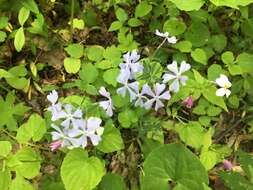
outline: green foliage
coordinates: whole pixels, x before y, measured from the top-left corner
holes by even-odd
[[[94,188],[101,180],[105,172],[104,169],[104,165],[102,161],[95,157],[88,157],[88,153],[86,151],[79,149],[74,149],[68,153],[64,159],[64,160],[61,167],[61,176],[63,181],[65,185],[66,190],[80,190],[78,189],[90,190]]]
[[[252,155],[241,150],[250,152],[253,127],[253,62],[253,0],[112,0],[108,1],[96,0],[79,1],[75,0],[60,1],[56,0],[45,1],[27,0],[0,0],[0,190],[63,190],[119,190],[188,189],[199,190],[218,189],[216,182],[222,180],[226,187],[233,190],[253,189],[253,166]],[[52,122],[63,130],[62,121],[50,119],[50,109],[56,111],[61,104],[71,104],[83,112],[82,120],[78,120],[78,129],[83,131],[87,124],[83,120],[90,117],[99,117],[104,131],[98,144],[94,145],[88,133],[83,134],[87,139],[87,145],[83,149],[72,147],[69,151],[64,143],[69,144],[71,139],[61,135],[57,141],[53,136]],[[165,106],[157,110],[137,106],[129,91],[133,91],[138,99],[160,105],[158,94],[155,98],[142,92],[144,84],[149,86],[157,94],[159,89],[153,89],[155,83],[163,84],[165,74],[171,74],[163,92],[168,89],[171,96],[170,100],[160,100]],[[142,71],[121,84],[118,77],[120,73],[125,72],[122,68],[136,70],[136,62],[144,67]],[[49,110],[48,92],[57,89],[59,101],[52,104]],[[233,169],[227,171],[222,168],[222,162],[233,158]],[[220,85],[217,81],[221,74],[226,75],[231,85]],[[176,78],[179,82],[179,91],[175,92],[170,88]],[[217,90],[231,90],[231,95],[218,96]],[[182,61],[191,64],[189,71],[181,73],[184,65]],[[178,72],[168,67],[173,61],[177,61]],[[119,87],[126,87],[126,96],[119,95]],[[136,50],[140,56],[128,56],[132,50]],[[104,108],[112,108],[113,115],[110,117]],[[82,136],[70,133],[76,128],[71,127],[69,133],[77,139]],[[67,121],[76,117],[67,113]],[[108,94],[101,94],[101,87],[105,88]],[[57,142],[61,146],[52,151]],[[177,39],[177,43],[170,43],[173,38]],[[208,175],[214,181],[209,184]],[[163,34],[157,35],[157,30]]]
[[[203,166],[195,155],[184,147],[183,145],[179,144],[170,144],[166,145],[163,145],[151,152],[147,158],[144,163],[144,173],[142,177],[141,186],[143,190],[156,189],[163,190],[172,188],[168,185],[168,181],[174,182],[175,186],[174,188],[195,189],[203,189],[208,183],[208,179],[207,175]]]

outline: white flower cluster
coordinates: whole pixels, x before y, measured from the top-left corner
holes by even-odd
[[[139,62],[140,56],[135,50],[127,53],[123,56],[124,62],[119,65],[121,70],[119,75],[117,78],[117,82],[123,85],[123,86],[117,89],[117,93],[125,97],[128,92],[131,102],[135,101],[134,105],[150,109],[154,104],[156,112],[159,108],[164,107],[162,100],[168,100],[171,98],[170,91],[174,92],[178,92],[180,83],[184,86],[188,78],[186,76],[182,76],[182,72],[183,73],[190,69],[190,65],[183,61],[180,66],[180,68],[178,71],[177,62],[175,61],[167,66],[169,72],[163,75],[163,84],[157,83],[153,85],[153,92],[151,88],[147,83],[143,85],[141,90],[139,90],[140,86],[138,81],[136,81],[136,75],[143,73],[143,66]],[[173,80],[168,90],[166,90],[166,83],[171,80]]]
[[[88,137],[94,146],[98,145],[101,140],[101,135],[103,134],[104,128],[100,126],[102,122],[101,118],[94,117],[90,117],[86,119],[83,119],[83,114],[82,110],[78,108],[76,109],[70,104],[63,104],[58,101],[58,94],[54,89],[47,97],[51,104],[47,109],[47,110],[51,112],[51,120],[55,123],[51,125],[55,131],[51,132],[53,142],[51,145],[51,149],[54,150],[60,147],[66,147],[70,149],[78,147],[82,147],[83,148],[87,146]],[[59,124],[59,126],[56,125],[56,123]]]

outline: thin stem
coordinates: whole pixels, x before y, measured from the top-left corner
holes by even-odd
[[[71,25],[71,43],[73,40],[73,33],[74,29],[73,26],[74,12],[74,6],[75,8],[74,4],[74,0],[72,0],[71,3],[71,19],[70,17]]]
[[[163,46],[167,39],[165,37],[161,44],[157,47],[152,56],[153,57],[154,57],[158,50]]]

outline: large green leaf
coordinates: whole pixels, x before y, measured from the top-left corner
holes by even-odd
[[[169,182],[175,185],[174,189],[185,189],[204,190],[205,184],[208,184],[208,176],[203,166],[196,156],[190,151],[180,144],[167,144],[159,147],[150,153],[144,163],[144,168],[143,175],[141,179],[141,190],[167,190],[173,188],[169,186]]]
[[[9,189],[10,190],[35,190],[35,189],[31,184],[29,181],[25,180],[22,176],[18,175],[11,183]]]
[[[31,148],[30,147],[26,147],[21,149],[20,149],[13,158],[13,160],[16,160],[16,164],[14,164],[14,167],[17,172],[22,176],[26,178],[31,179],[38,175],[40,170],[40,165],[41,159],[40,155]]]
[[[107,153],[117,151],[123,149],[124,147],[123,138],[122,140],[121,134],[119,130],[120,129],[115,128],[112,123],[110,123],[104,126],[105,130],[102,137],[102,140],[97,147],[100,150],[105,153]]]
[[[31,115],[27,123],[24,124],[19,127],[17,133],[16,139],[17,139],[19,143],[26,143],[31,139],[35,142],[39,141],[43,136],[46,132],[46,123],[45,121],[41,116],[37,114],[32,114],[34,115]]]
[[[210,0],[211,2],[217,6],[227,6],[233,8],[238,8],[238,6],[245,6],[251,3],[253,3],[253,0]]]
[[[3,170],[5,171],[0,171],[0,189],[3,190],[7,190],[9,189],[9,185],[11,181],[11,174],[9,170],[7,169]]]
[[[95,157],[88,157],[88,153],[85,151],[81,149],[74,149],[69,152],[64,159],[64,160],[61,167],[61,176],[65,186],[66,190],[91,190],[98,185],[102,178],[105,173],[104,164],[102,161]]]
[[[205,2],[205,0],[186,0],[188,1],[184,0],[169,0],[172,1],[180,10],[189,11],[198,10],[202,7]]]
[[[107,173],[103,178],[101,182],[98,187],[98,190],[125,190],[127,189],[123,179],[122,177],[116,174],[111,173]]]

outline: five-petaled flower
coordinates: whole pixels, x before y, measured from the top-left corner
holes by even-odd
[[[173,61],[171,65],[170,63],[167,67],[167,68],[169,71],[169,73],[165,73],[163,76],[163,83],[167,83],[168,81],[172,80],[174,81],[170,84],[169,89],[170,91],[177,92],[179,91],[180,83],[179,83],[180,81],[182,85],[185,85],[188,78],[187,76],[182,76],[183,73],[187,71],[191,68],[190,64],[189,64],[184,61],[181,62],[179,70],[178,69],[177,62],[175,61]]]
[[[222,96],[226,95],[227,98],[231,93],[231,91],[229,89],[232,85],[230,81],[228,79],[226,75],[220,74],[220,77],[215,80],[216,84],[221,87],[222,88],[220,88],[216,91],[216,95],[218,96]]]
[[[127,72],[129,73],[129,79],[135,79],[136,75],[136,74],[144,72],[143,71],[143,67],[139,62],[140,56],[137,52],[136,50],[131,51],[133,52],[128,52],[125,54],[123,56],[124,63],[120,63],[119,67],[120,65],[121,73],[119,74],[123,74]]]
[[[117,93],[123,96],[123,98],[124,96],[125,98],[127,91],[130,97],[130,101],[132,102],[135,98],[136,100],[136,95],[134,91],[133,92],[133,87],[137,84],[139,83],[137,81],[131,82],[129,84],[129,77],[130,73],[128,72],[127,72],[120,74],[117,78],[117,82],[123,85],[123,86],[117,89]]]
[[[155,103],[155,108],[156,112],[159,108],[164,107],[164,105],[161,100],[168,100],[172,97],[171,96],[169,91],[162,92],[164,91],[166,87],[165,84],[161,84],[157,83],[154,86],[154,92],[151,90],[150,85],[149,87],[146,83],[143,87],[143,93],[153,97],[146,102],[145,103],[145,108],[148,109],[152,107],[153,103]]]
[[[158,28],[155,32],[156,35],[164,38],[170,43],[172,44],[176,44],[177,40],[178,39],[174,36],[170,36],[168,32],[162,33],[163,32],[159,32]]]

